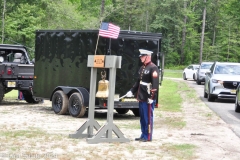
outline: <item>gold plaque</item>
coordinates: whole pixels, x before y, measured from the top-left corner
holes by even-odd
[[[94,55],[94,66],[92,67],[100,68],[104,68],[105,64],[105,55]]]

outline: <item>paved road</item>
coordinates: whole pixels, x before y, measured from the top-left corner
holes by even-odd
[[[203,91],[204,83],[201,84],[203,85],[197,85],[195,81],[191,80],[187,80],[187,81],[191,87],[192,86],[195,89],[203,102],[211,109],[215,112],[228,124],[229,124],[234,133],[240,138],[240,113],[237,113],[234,111],[235,107],[235,101],[229,100],[224,100],[218,99],[214,102],[208,102],[206,98],[203,97]]]

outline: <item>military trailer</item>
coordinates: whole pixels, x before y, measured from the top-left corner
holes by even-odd
[[[35,99],[32,95],[33,78],[34,72],[34,65],[30,59],[26,47],[22,45],[4,44],[0,44],[0,102],[2,102],[4,95],[9,92],[13,90],[18,90],[22,92],[24,97],[25,101],[29,103],[37,103],[41,101],[41,99]]]
[[[115,93],[116,97],[120,97],[126,94],[134,84],[138,76],[138,71],[141,65],[142,65],[139,58],[139,49],[147,49],[153,51],[152,60],[159,68],[161,72],[161,56],[160,52],[161,46],[161,33],[148,33],[128,31],[120,31],[118,39],[112,39],[100,37],[98,39],[98,30],[36,30],[35,55],[34,82],[33,89],[33,97],[47,99],[52,101],[52,108],[56,114],[64,114],[68,113],[75,117],[82,117],[88,108],[91,68],[87,66],[88,55],[95,55],[113,55],[122,56],[121,69],[117,69],[115,87]],[[131,110],[135,116],[139,116],[138,103],[135,98],[122,98],[124,99],[114,101],[114,109],[120,114],[124,114]],[[107,109],[107,98],[96,98],[96,108],[101,109]],[[97,70],[97,81],[101,80],[101,74],[103,70]],[[106,73],[108,80],[108,70],[104,70]],[[162,81],[162,77],[160,73],[160,82]]]

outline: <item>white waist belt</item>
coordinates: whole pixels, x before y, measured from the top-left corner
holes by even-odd
[[[152,88],[151,83],[148,83],[140,81],[140,84],[146,86],[147,86],[147,91],[149,95],[150,93],[150,89]]]
[[[147,86],[151,84],[152,83],[148,83],[140,81],[140,84]]]

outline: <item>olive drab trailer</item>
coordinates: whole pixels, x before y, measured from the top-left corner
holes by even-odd
[[[138,103],[135,98],[124,98],[120,100],[118,98],[126,94],[138,78],[138,70],[142,64],[139,58],[139,49],[145,49],[153,51],[152,57],[152,61],[159,67],[159,71],[161,71],[161,56],[160,52],[161,44],[161,33],[148,33],[128,31],[120,31],[118,39],[112,39],[100,37],[98,38],[98,30],[36,30],[35,55],[34,77],[33,94],[36,98],[50,99],[53,109],[56,114],[64,114],[68,112],[74,117],[81,117],[84,115],[89,103],[89,94],[91,70],[87,65],[88,55],[95,55],[114,55],[122,57],[121,65],[121,69],[117,69],[116,75],[115,94],[114,109],[121,114],[125,114],[131,109],[135,116],[139,116]],[[107,108],[107,98],[96,98],[96,108]],[[108,70],[99,70],[97,73],[97,82],[102,80],[102,71],[106,72],[106,80],[108,80]],[[161,72],[158,78],[160,78],[160,84],[162,80]]]

